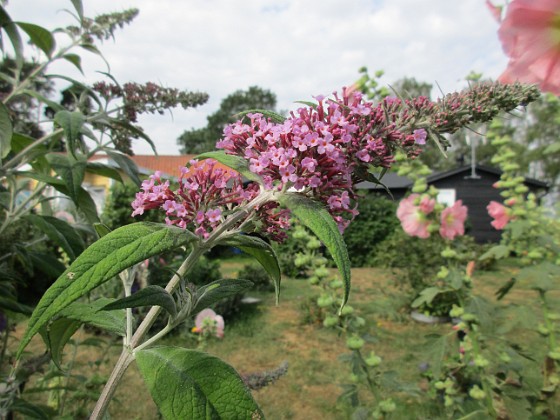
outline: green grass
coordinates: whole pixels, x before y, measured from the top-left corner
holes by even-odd
[[[262,299],[261,303],[243,310],[232,320],[227,320],[224,340],[212,339],[205,350],[224,359],[243,374],[273,369],[286,360],[290,364],[287,375],[274,384],[253,393],[268,419],[346,419],[348,415],[337,401],[343,383],[350,383],[350,368],[339,360],[341,354],[347,353],[344,337],[339,337],[335,331],[304,323],[305,314],[302,308],[307,300],[318,293],[317,289],[300,280],[285,279],[282,283],[280,306],[275,306],[273,293],[248,293]],[[426,394],[426,381],[421,377],[418,366],[430,358],[425,343],[429,334],[446,334],[451,332],[451,325],[427,325],[414,323],[402,309],[403,295],[395,286],[389,271],[370,268],[353,269],[352,291],[349,302],[367,322],[371,339],[363,353],[373,350],[383,358],[383,370],[392,372],[397,380],[416,390],[415,394],[393,392],[401,407],[414,407],[415,417],[395,417],[402,418],[437,419],[439,410]],[[157,418],[157,411],[143,385],[136,368],[132,366],[126,374],[110,410],[113,419],[128,418],[148,419]],[[476,292],[491,300],[495,291],[509,278],[512,267],[501,267],[499,272],[477,273],[474,280]],[[498,305],[525,303],[530,305],[530,312],[537,321],[540,317],[535,291],[517,288]],[[504,333],[525,347],[530,343],[544,348],[542,339],[532,330],[521,324]],[[222,269],[224,276],[234,277],[248,260],[235,258],[224,262]],[[184,332],[165,339],[163,345],[195,346],[197,342]],[[550,305],[554,308],[560,307],[560,294],[552,293]],[[89,347],[79,358],[96,357]],[[118,348],[110,350],[110,358],[113,362],[118,354]],[[111,363],[101,366],[101,373],[108,373]],[[512,322],[521,321],[512,316]],[[362,394],[366,400],[370,398],[367,394]]]

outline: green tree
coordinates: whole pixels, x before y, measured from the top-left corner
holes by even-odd
[[[227,124],[232,123],[237,119],[235,115],[243,111],[255,109],[271,110],[275,110],[276,104],[276,95],[269,90],[261,88],[257,86],[252,86],[245,90],[238,90],[231,94],[222,100],[220,107],[217,111],[207,117],[207,126],[202,128],[197,129],[193,128],[184,132],[177,140],[181,148],[181,153],[199,153],[214,150],[216,141],[220,139],[224,128]]]

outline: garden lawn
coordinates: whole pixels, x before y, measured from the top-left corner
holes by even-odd
[[[274,384],[253,393],[268,419],[348,419],[348,412],[336,401],[342,390],[339,384],[350,383],[349,366],[339,361],[339,355],[347,353],[344,336],[339,336],[335,330],[327,329],[318,324],[305,324],[309,299],[318,294],[318,289],[301,280],[284,279],[280,305],[275,307],[273,294],[248,293],[263,300],[259,303],[243,311],[233,320],[226,320],[225,338],[210,340],[205,350],[224,359],[243,374],[274,369],[284,361],[289,363],[288,373]],[[427,382],[420,376],[419,365],[429,359],[429,352],[425,344],[427,335],[450,333],[450,324],[434,325],[419,324],[410,319],[405,311],[399,309],[404,301],[402,292],[395,288],[392,275],[389,271],[372,268],[352,269],[352,291],[349,302],[368,322],[372,342],[366,345],[365,355],[372,349],[383,358],[382,367],[387,371],[392,371],[399,382],[405,383],[410,392],[401,391],[393,395],[404,404],[416,404],[414,418],[434,418],[434,408],[426,396]],[[157,419],[157,411],[133,363],[127,372],[110,407],[111,416],[115,419]],[[503,266],[499,272],[478,273],[474,275],[475,289],[492,301],[494,292],[508,279],[512,268]],[[107,373],[121,350],[116,346],[109,349],[109,363],[103,363],[98,367],[87,363],[96,357],[97,348],[79,347],[77,359],[84,375],[97,368],[102,376]],[[536,302],[534,291],[519,288],[505,298],[503,303],[513,302]],[[197,346],[192,336],[185,331],[164,340],[163,344]],[[226,262],[222,270],[232,276],[242,267],[242,263]],[[528,332],[513,329],[511,333],[525,339],[537,339]],[[558,294],[553,294],[551,307],[560,307]],[[78,339],[87,338],[82,334]]]

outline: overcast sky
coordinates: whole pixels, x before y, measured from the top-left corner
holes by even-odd
[[[269,89],[277,95],[279,110],[295,109],[294,100],[310,100],[312,95],[327,94],[355,81],[360,67],[367,66],[372,74],[377,69],[385,70],[384,82],[388,84],[405,76],[439,85],[445,93],[464,87],[464,77],[472,70],[494,78],[502,72],[507,62],[496,35],[497,25],[486,8],[484,0],[228,0],[83,0],[86,16],[137,7],[141,12],[133,23],[116,33],[116,42],[108,41],[100,47],[111,67],[111,72],[121,83],[155,81],[165,86],[207,92],[211,96],[208,104],[193,110],[175,110],[172,115],[144,117],[139,121],[155,142],[159,154],[179,154],[176,139],[185,129],[204,127],[207,115],[218,109],[221,99],[236,90],[255,85]],[[60,10],[71,7],[71,0],[10,0],[6,9],[13,19],[36,23],[49,28],[73,23],[70,16]],[[83,52],[85,76],[73,73],[75,77],[90,82],[103,78],[95,70],[107,71],[99,57]],[[137,154],[151,153],[146,143],[139,141],[133,147]],[[52,69],[67,74],[72,72],[70,65],[65,64]]]

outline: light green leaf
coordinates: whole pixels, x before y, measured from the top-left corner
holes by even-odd
[[[299,100],[294,102],[297,103],[302,104],[314,109],[317,109],[318,105],[318,103],[309,101]]]
[[[212,305],[220,300],[237,294],[245,291],[249,289],[253,286],[253,282],[243,279],[222,279],[210,283],[199,288],[196,293],[196,299],[197,299],[192,312],[193,315]]]
[[[248,114],[253,114],[258,113],[262,114],[265,118],[269,118],[271,120],[276,123],[283,123],[286,119],[286,117],[279,114],[273,111],[260,109],[253,109],[249,110],[246,110],[234,115],[234,118],[240,118],[244,117]]]
[[[94,226],[94,228],[99,237],[100,238],[106,235],[111,232],[111,229],[109,227],[102,223],[95,223]]]
[[[413,308],[417,308],[424,304],[430,304],[436,296],[442,292],[441,288],[435,287],[430,287],[421,291],[419,296],[412,302],[411,307]]]
[[[233,368],[218,358],[198,351],[171,347],[157,347],[136,352],[136,360],[141,374],[150,392],[164,419],[263,419],[264,415],[252,397],[250,392]]]
[[[222,151],[214,151],[200,154],[194,159],[214,159],[219,162],[228,167],[238,172],[248,180],[257,182],[261,184],[263,183],[262,178],[258,175],[254,173],[249,170],[249,165],[247,160],[241,157],[234,155],[229,155]]]
[[[504,258],[508,256],[510,251],[508,247],[504,245],[496,245],[491,248],[485,253],[481,256],[478,259],[482,261],[491,258],[498,259]]]
[[[98,286],[113,278],[124,270],[150,257],[192,242],[199,239],[190,232],[182,229],[161,224],[149,223],[135,223],[115,230],[95,242],[82,253],[45,293],[37,305],[30,319],[25,333],[20,343],[17,354],[17,358],[21,357],[23,351],[37,331],[59,312]]]
[[[351,285],[351,268],[346,245],[336,223],[323,205],[299,194],[286,194],[280,199],[280,203],[289,209],[300,221],[304,225],[311,230],[326,247],[329,251],[338,268],[344,284],[344,293],[342,307],[345,305],[348,299]]]
[[[99,218],[97,212],[97,208],[95,203],[88,191],[81,187],[80,188],[78,194],[78,199],[76,204],[78,208],[82,211],[89,223],[93,224],[99,222]]]
[[[76,54],[71,53],[63,55],[63,58],[74,65],[82,74],[84,74],[82,69],[81,62],[81,57]]]
[[[13,128],[8,109],[4,104],[0,102],[0,159],[4,159],[9,153],[11,149],[11,143],[13,131]]]
[[[126,333],[125,326],[125,311],[115,310],[102,310],[117,300],[103,297],[97,300],[89,303],[81,302],[74,302],[59,312],[60,316],[79,321],[117,334],[123,337]]]
[[[26,152],[25,157],[35,171],[42,173],[45,173],[49,171],[50,166],[45,156],[49,150],[42,144],[40,145],[36,145],[31,149]],[[20,133],[13,133],[11,143],[11,149],[14,154],[18,154],[24,149],[34,143],[36,139]]]
[[[12,44],[15,53],[15,57],[17,68],[21,70],[23,63],[23,44],[17,27],[14,23],[10,17],[6,12],[3,6],[0,5],[0,27],[5,31],[9,38]],[[2,46],[2,51],[4,51],[3,44]]]
[[[76,320],[64,318],[59,318],[40,330],[40,334],[48,349],[51,354],[51,358],[58,368],[61,369],[63,350],[65,346],[73,335],[78,329],[82,323]]]
[[[48,237],[65,251],[71,261],[75,260],[78,255],[84,250],[85,245],[82,239],[68,223],[55,217],[31,214],[25,217],[28,220],[47,235]]]
[[[71,0],[72,3],[80,19],[80,21],[82,21],[84,16],[84,12],[82,2],[81,0]]]
[[[454,339],[453,334],[439,335],[433,334],[426,337],[428,340],[425,346],[425,352],[434,378],[439,379],[441,374],[447,353],[451,345],[451,341]]]
[[[275,287],[276,298],[276,302],[278,305],[280,292],[281,272],[276,254],[271,246],[266,242],[258,237],[246,235],[236,235],[235,237],[229,238],[220,244],[233,246],[238,248],[242,251],[254,257],[262,266],[267,272],[272,280]]]
[[[107,150],[108,155],[123,171],[138,187],[142,183],[138,176],[139,170],[137,166],[134,161],[127,156],[123,154],[117,153]]]
[[[173,317],[177,315],[177,310],[175,302],[172,296],[162,287],[155,285],[151,285],[137,291],[137,292],[129,296],[112,302],[101,308],[101,310],[106,311],[147,306],[160,306],[165,310]]]
[[[23,22],[15,22],[23,31],[27,33],[32,43],[34,44],[45,53],[46,56],[50,58],[56,46],[55,40],[51,32],[40,26],[34,24]]]
[[[67,148],[70,153],[74,154],[76,150],[75,141],[79,138],[82,127],[85,123],[86,119],[85,115],[80,112],[63,110],[56,113],[54,117],[54,121],[62,127],[64,131],[67,142],[68,140]]]

